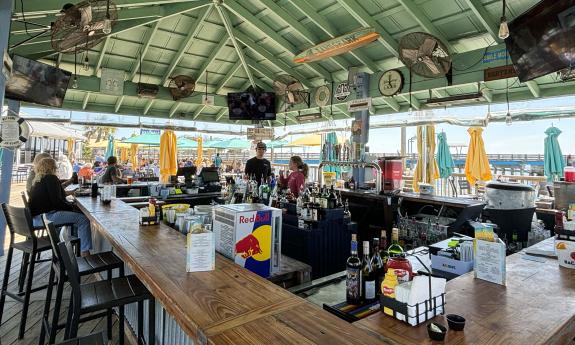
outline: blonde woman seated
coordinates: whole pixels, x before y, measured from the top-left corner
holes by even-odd
[[[72,224],[76,228],[80,243],[82,255],[87,255],[92,246],[90,223],[87,217],[81,213],[76,211],[74,205],[66,200],[66,194],[56,174],[57,168],[57,164],[55,160],[51,158],[44,158],[38,162],[36,169],[36,174],[35,179],[29,194],[29,205],[31,214],[34,218],[34,225],[42,225],[41,215],[46,214],[47,219],[53,222],[55,226],[66,224]]]

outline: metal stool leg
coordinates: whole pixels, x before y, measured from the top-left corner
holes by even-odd
[[[49,327],[48,321],[53,287],[53,283],[55,278],[55,272],[52,266],[50,272],[48,283],[48,286],[43,314],[42,313],[41,326],[41,332],[39,340],[39,345],[44,345],[47,328]]]
[[[125,331],[125,306],[119,306],[119,345],[124,345]]]
[[[107,321],[107,332],[108,340],[112,340],[112,320],[112,312],[113,310],[111,308],[107,310],[107,317],[106,315]]]
[[[25,290],[24,300],[21,319],[19,332],[18,339],[23,339],[26,327],[27,316],[30,298],[30,294],[31,292],[34,273],[35,260],[36,258],[34,252],[30,257],[30,263],[29,267],[28,278]]]
[[[156,299],[152,298],[148,300],[149,311],[148,309],[149,315],[148,314],[149,319],[148,340],[148,345],[155,345],[155,300]]]
[[[55,340],[58,329],[59,320],[61,304],[63,296],[64,282],[63,276],[61,273],[58,278],[58,283],[56,291],[56,297],[53,314],[52,319],[52,323],[50,324],[49,339],[49,344],[55,343]],[[70,319],[71,318],[67,317],[67,324],[70,324]]]
[[[24,287],[26,280],[27,271],[29,263],[29,259],[30,255],[29,253],[23,253],[21,266],[20,271],[20,273],[18,283],[18,295],[22,295],[24,291]]]
[[[2,320],[3,315],[3,311],[6,297],[6,293],[10,274],[11,264],[13,253],[13,248],[10,246],[7,253],[5,270],[0,295],[0,325]]]

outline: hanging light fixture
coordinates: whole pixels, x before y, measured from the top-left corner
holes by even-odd
[[[106,10],[106,16],[104,20],[102,32],[107,35],[111,33],[112,31],[112,25],[110,17],[109,8],[110,2],[109,0],[107,1]]]
[[[88,55],[88,51],[86,51],[85,56],[83,63],[83,68],[85,71],[89,71],[90,67]]]
[[[505,14],[506,12],[506,0],[503,0],[503,4],[502,15],[500,23],[498,37],[503,40],[509,37],[509,30]]]
[[[74,57],[74,76],[72,86],[72,88],[76,89],[78,88],[77,71],[77,53],[75,50]]]

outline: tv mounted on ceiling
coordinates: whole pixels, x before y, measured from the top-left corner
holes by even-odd
[[[6,85],[5,96],[8,98],[53,107],[61,107],[66,93],[71,76],[70,72],[42,63],[16,55],[12,57],[13,63],[12,74]]]
[[[523,14],[509,23],[510,36],[505,40],[506,46],[519,78],[522,83],[544,75],[564,69],[575,68],[575,0],[543,0]]]
[[[261,92],[259,93],[245,92],[239,93],[228,93],[227,100],[228,100],[229,116],[229,120],[276,120],[275,93],[271,92]]]

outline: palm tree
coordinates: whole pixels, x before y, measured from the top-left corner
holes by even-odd
[[[106,138],[110,135],[112,135],[117,132],[117,128],[115,127],[97,126],[84,126],[84,135],[87,139],[89,142],[95,135],[96,139],[96,143]]]

